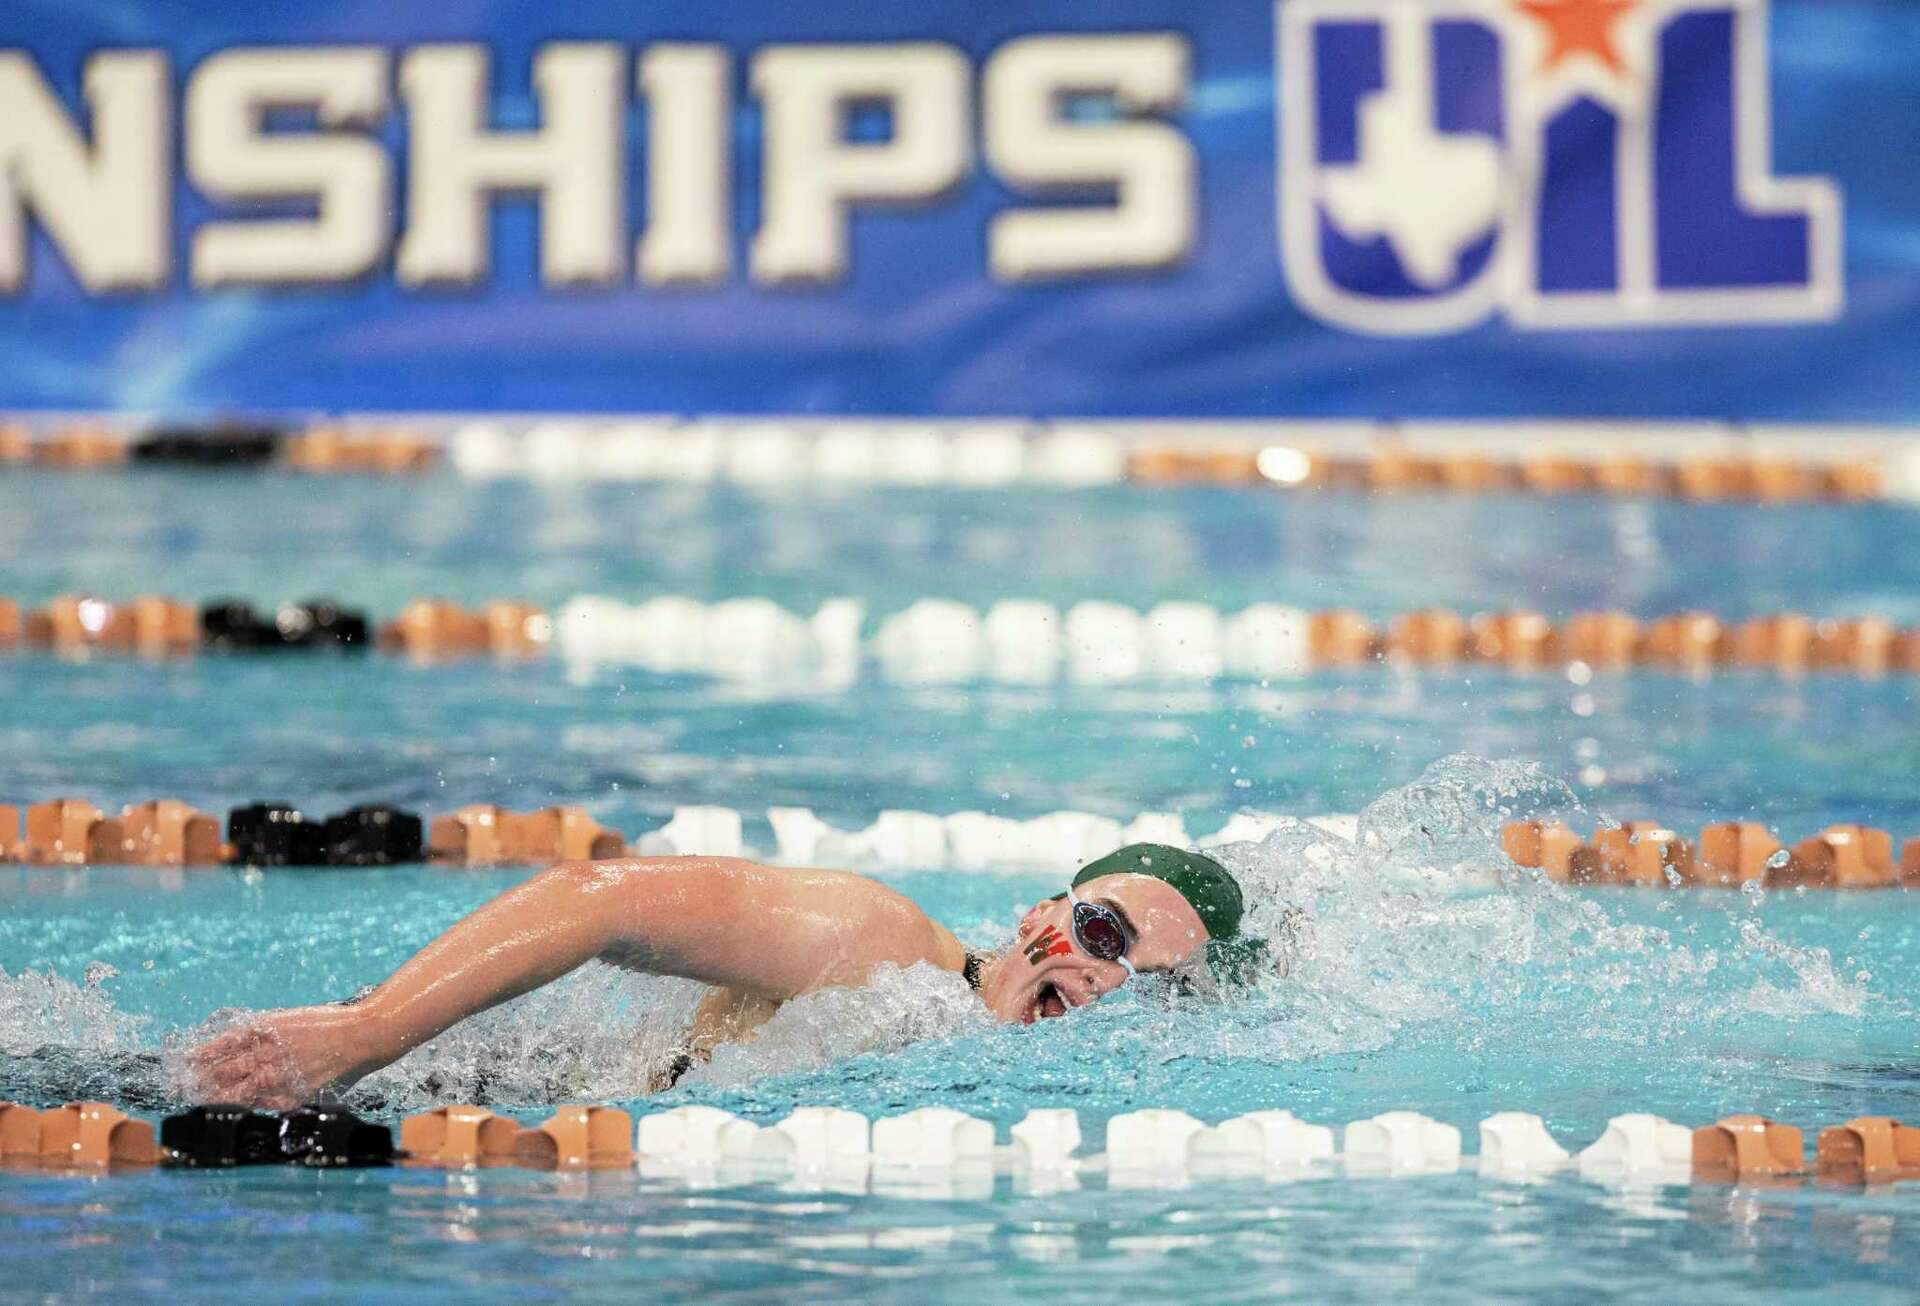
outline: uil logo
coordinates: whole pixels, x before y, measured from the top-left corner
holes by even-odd
[[[1297,301],[1316,317],[1347,329],[1386,336],[1462,331],[1498,313],[1520,328],[1591,328],[1825,320],[1839,315],[1843,301],[1841,196],[1831,179],[1773,176],[1766,0],[1280,0],[1278,18],[1281,95],[1281,246],[1287,280]]]

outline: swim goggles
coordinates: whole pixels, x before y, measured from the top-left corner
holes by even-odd
[[[1126,928],[1118,914],[1104,904],[1085,902],[1069,887],[1066,895],[1071,905],[1071,928],[1075,941],[1086,954],[1099,960],[1117,963],[1125,968],[1130,978],[1137,978],[1137,972],[1126,956],[1130,941]]]

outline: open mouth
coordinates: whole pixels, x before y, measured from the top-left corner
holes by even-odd
[[[1052,983],[1045,983],[1038,989],[1022,1023],[1031,1024],[1037,1019],[1060,1017],[1070,1006]]]

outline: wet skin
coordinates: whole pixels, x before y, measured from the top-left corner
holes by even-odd
[[[844,872],[768,868],[738,858],[671,857],[560,864],[491,900],[445,931],[362,1000],[264,1013],[199,1045],[188,1057],[197,1099],[284,1108],[348,1086],[471,1015],[544,985],[595,958],[641,972],[694,979],[714,987],[697,1012],[688,1042],[698,1056],[717,1043],[746,1038],[787,999],[825,988],[864,985],[877,966],[927,963],[959,974],[967,953],[956,937],[901,895],[876,881]],[[982,967],[980,997],[1002,1019],[1030,1024],[1096,1000],[1128,980],[1125,966],[1088,956],[1072,938],[1070,904],[1063,897],[1036,904],[1021,920],[1014,945]],[[1093,879],[1077,890],[1083,900],[1108,904],[1128,923],[1128,960],[1141,972],[1170,970],[1196,955],[1209,938],[1196,913],[1177,891],[1156,878],[1127,874]]]

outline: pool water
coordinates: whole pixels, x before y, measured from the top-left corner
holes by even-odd
[[[1498,824],[1511,816],[1655,817],[1681,827],[1752,815],[1793,836],[1847,818],[1920,834],[1911,681],[1524,675],[1368,669],[1262,684],[1050,688],[748,685],[559,663],[412,668],[383,658],[76,663],[0,658],[0,797],[84,794],[104,806],[168,794],[214,809],[281,796],[322,809],[376,799],[438,811],[464,802],[577,803],[632,835],[692,802],[740,808],[750,844],[771,848],[764,808],[800,804],[847,828],[890,808],[1003,812],[1180,810],[1198,835],[1245,807],[1291,815],[1358,814],[1359,841],[1297,823],[1229,850],[1271,931],[1287,907],[1304,913],[1277,973],[1249,992],[1186,995],[1151,981],[1030,1030],[990,1025],[955,979],[912,971],[790,1004],[753,1046],[727,1051],[655,1100],[640,1095],[698,991],[597,966],[450,1032],[364,1084],[349,1101],[377,1116],[476,1099],[531,1121],[560,1101],[614,1101],[636,1112],[701,1101],[768,1123],[800,1105],[841,1105],[875,1116],[941,1103],[1010,1125],[1033,1107],[1076,1107],[1093,1150],[1115,1112],[1175,1106],[1208,1121],[1271,1106],[1332,1126],[1394,1108],[1421,1110],[1466,1132],[1497,1110],[1534,1110],[1575,1150],[1618,1113],[1648,1110],[1691,1125],[1750,1109],[1813,1129],[1871,1112],[1920,1121],[1920,895],[1565,890],[1513,870],[1497,853]],[[685,1188],[634,1174],[397,1171],[0,1175],[0,1296],[415,1297],[425,1288],[471,1298],[1146,1299],[1645,1297],[1909,1300],[1920,1275],[1920,1184],[1877,1190],[1497,1181],[1471,1172],[1400,1180],[1200,1181],[1182,1189],[1029,1191],[1003,1176],[988,1193]],[[725,488],[587,486],[31,473],[0,481],[0,593],[33,602],[70,588],[272,600],[323,591],[385,615],[409,597],[766,596],[799,610],[844,593],[881,615],[924,597],[1350,605],[1379,618],[1406,607],[1708,609],[1736,618],[1778,607],[1920,620],[1914,514],[1868,509],[1097,491],[755,496]],[[428,936],[517,877],[498,871],[0,871],[0,1097],[43,1105],[96,1095],[150,1115],[178,1106],[177,1053],[216,1012],[342,997],[384,976]],[[975,944],[992,946],[1055,878],[888,867],[879,873]]]

